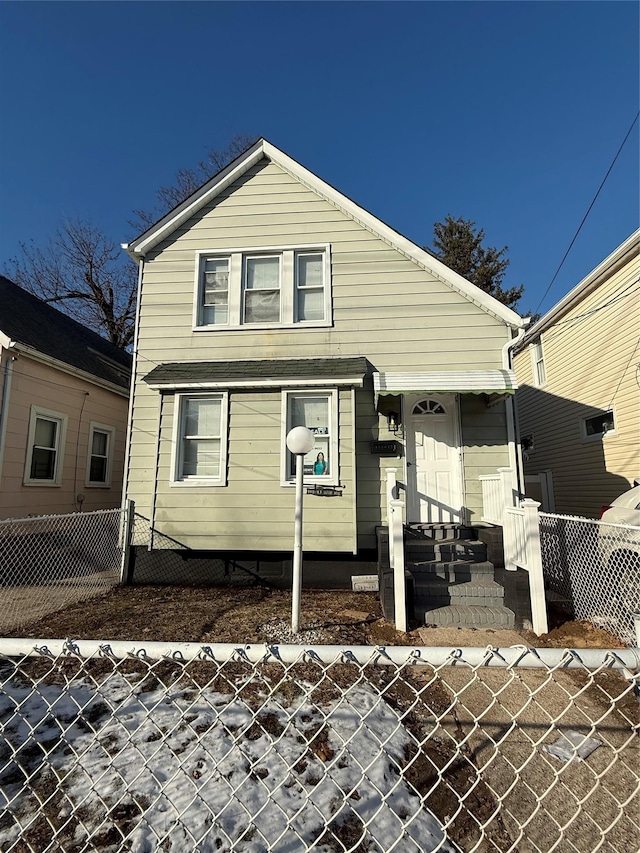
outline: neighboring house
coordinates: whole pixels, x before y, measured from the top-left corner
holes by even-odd
[[[284,442],[291,427],[304,424],[316,434],[316,446],[304,461],[307,487],[322,486],[334,496],[305,495],[304,551],[361,555],[376,547],[376,527],[386,522],[386,468],[396,468],[408,521],[479,522],[482,513],[480,476],[515,463],[516,448],[510,396],[516,386],[506,356],[521,318],[262,139],[124,249],[140,264],[139,312],[126,493],[157,530],[192,548],[222,553],[289,554],[293,543],[294,461]]]
[[[34,515],[67,513],[117,507],[121,505],[123,467],[132,356],[0,275],[0,366],[2,370],[0,422],[0,518],[18,518]]]
[[[637,230],[529,330],[515,349],[514,367],[518,380],[517,406],[527,494],[543,502],[543,508],[574,515],[597,517],[602,507],[631,486],[635,477],[640,477],[640,269],[639,256],[640,234]]]

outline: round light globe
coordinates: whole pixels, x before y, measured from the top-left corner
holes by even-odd
[[[303,426],[298,426],[289,431],[286,438],[286,443],[289,451],[295,455],[305,455],[313,449],[315,442],[315,436],[309,429]]]

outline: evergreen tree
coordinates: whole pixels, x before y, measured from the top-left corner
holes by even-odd
[[[433,249],[425,248],[450,268],[513,310],[524,292],[524,285],[504,290],[502,286],[509,260],[505,256],[508,246],[499,250],[493,247],[484,247],[482,244],[485,238],[484,230],[475,228],[475,222],[447,215],[444,222],[435,222],[434,229]]]

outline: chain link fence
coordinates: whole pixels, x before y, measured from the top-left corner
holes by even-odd
[[[49,640],[1,640],[0,645],[0,715],[5,724],[0,749],[0,848],[7,853],[72,853],[138,851],[282,853],[313,850],[322,853],[497,851],[504,853],[626,853],[637,848],[640,826],[637,675],[638,650],[474,649],[267,646],[200,646]]]
[[[125,580],[130,583],[179,585],[192,584],[241,586],[257,582],[266,583],[277,580],[283,576],[281,563],[274,568],[271,563],[255,558],[246,560],[215,556],[192,550],[177,540],[164,534],[153,527],[149,519],[136,512],[131,539],[132,550]]]
[[[110,510],[0,521],[0,585],[3,605],[0,611],[0,630],[14,628],[79,601],[101,595],[120,582],[123,539],[121,509]]]
[[[545,587],[552,593],[555,600],[576,618],[588,620],[597,626],[605,629],[629,645],[635,645],[634,614],[640,612],[640,527],[607,523],[591,519],[544,513],[540,513],[540,539]]]

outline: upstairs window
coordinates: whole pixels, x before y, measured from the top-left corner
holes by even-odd
[[[531,345],[531,351],[534,380],[536,386],[541,387],[546,383],[546,374],[543,349],[541,340],[540,339]]]
[[[24,477],[24,485],[43,485],[56,486],[62,483],[62,474],[63,454],[66,434],[67,416],[32,405],[27,443],[27,454]]]
[[[294,327],[299,325],[326,326],[331,320],[330,277],[329,246],[316,247],[296,247],[272,249],[235,250],[219,253],[196,253],[196,296],[194,316],[194,331],[247,327]]]

